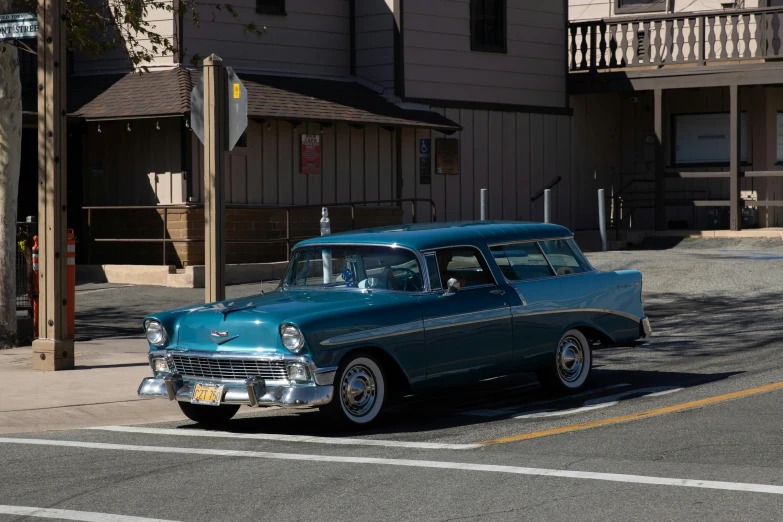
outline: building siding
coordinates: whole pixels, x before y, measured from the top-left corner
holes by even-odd
[[[195,53],[202,57],[215,53],[236,70],[341,77],[347,77],[350,72],[350,17],[348,0],[300,0],[286,2],[287,14],[283,16],[260,14],[255,11],[255,0],[240,0],[232,5],[239,15],[236,19],[224,10],[214,12],[215,20],[207,5],[200,6],[202,19],[199,27],[188,24],[185,28],[186,63]],[[261,38],[244,33],[242,25],[253,22],[259,27],[266,27],[266,34]]]
[[[74,53],[73,66],[73,73],[104,73],[125,71],[129,70],[128,62],[125,54],[120,48],[108,52],[99,57],[94,57],[77,49]],[[175,33],[175,15],[164,7],[158,8],[151,7],[148,3],[148,12],[145,18],[150,25],[149,30],[155,32],[164,38],[169,39],[173,46],[178,47],[177,37]],[[151,53],[154,60],[146,65],[150,68],[171,67],[176,63],[176,54],[170,53],[163,57],[161,48],[157,53],[153,52],[148,38],[139,38],[138,42],[141,47]],[[171,0],[160,2],[162,6],[172,5]]]
[[[507,0],[507,54],[475,52],[470,51],[470,0],[433,0],[426,2],[405,2],[404,7],[404,44],[405,96],[415,98],[441,99],[555,107],[564,107],[566,98],[566,37],[562,2],[540,2],[532,0]]]
[[[574,225],[571,209],[572,196],[570,116],[444,108],[433,109],[462,125],[462,131],[449,136],[433,131],[403,129],[402,134],[403,145],[402,164],[402,195],[406,198],[431,198],[435,203],[438,221],[455,220],[474,220],[480,218],[480,189],[488,188],[489,219],[543,221],[543,197],[531,204],[531,198],[560,176],[563,180],[552,188],[552,221],[570,227]],[[432,160],[431,184],[420,184],[418,139],[429,137],[434,148],[436,138],[459,138],[460,171],[458,175],[436,174],[434,154]],[[429,209],[425,202],[416,207],[419,221],[428,221]],[[411,220],[410,209],[404,208],[406,220]]]
[[[394,40],[395,24],[392,0],[357,0],[355,16],[356,46],[356,75],[371,81],[387,89],[392,89],[394,85]]]

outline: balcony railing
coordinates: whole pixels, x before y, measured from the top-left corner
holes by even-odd
[[[757,61],[783,58],[783,8],[751,9],[609,19],[569,23],[568,33],[569,67],[571,71],[590,71],[630,67],[650,67],[674,64],[700,66],[722,62]]]

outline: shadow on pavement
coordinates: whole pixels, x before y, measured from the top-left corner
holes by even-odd
[[[529,374],[521,374],[485,382],[480,382],[475,386],[450,389],[414,396],[390,407],[379,424],[368,429],[348,431],[335,425],[331,420],[311,410],[279,410],[279,414],[260,417],[237,417],[219,429],[234,433],[259,433],[335,437],[358,435],[390,435],[432,431],[481,424],[506,419],[513,414],[519,414],[531,409],[541,408],[540,401],[546,401],[546,410],[565,410],[581,406],[586,400],[637,389],[668,386],[686,388],[722,380],[742,372],[729,372],[714,374],[697,374],[670,372],[624,371],[596,369],[594,377],[588,389],[596,390],[595,395],[583,394],[576,398],[552,396],[542,389]],[[502,409],[509,408],[508,414],[494,417],[465,415],[464,412],[477,409]],[[179,429],[204,429],[194,424],[186,424]],[[606,390],[606,386],[630,384],[628,387]]]

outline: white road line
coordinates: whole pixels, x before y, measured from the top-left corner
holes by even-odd
[[[91,290],[86,290],[76,291],[76,295],[82,295],[92,293],[107,291],[122,288],[131,287],[136,285],[119,285],[121,286],[116,286],[108,288],[97,289]]]
[[[234,433],[219,431],[211,431],[152,428],[117,426],[102,426],[104,427],[83,428],[87,430],[93,430],[129,433],[191,437],[222,438],[298,442],[337,445],[347,445],[385,447],[393,447],[417,449],[437,449],[464,450],[477,449],[484,446],[477,444],[454,444],[419,442],[393,441],[385,440],[308,436],[277,434]]]
[[[586,401],[581,407],[563,410],[542,410],[529,412],[522,414],[513,416],[514,419],[525,419],[551,417],[570,415],[617,405],[621,399],[630,396],[640,395],[640,397],[650,397],[663,395],[682,390],[684,388],[660,387],[649,388],[629,390],[618,394],[594,399]]]
[[[567,415],[575,414],[616,405],[619,401],[612,401],[614,402],[609,402],[563,410],[540,410],[513,416],[514,419],[525,419],[564,416]]]
[[[158,519],[101,513],[67,510],[61,509],[0,505],[0,514],[4,514],[52,519],[90,522],[174,522]]]
[[[529,408],[549,404],[566,399],[572,399],[605,391],[630,386],[630,384],[622,383],[584,391],[579,393],[564,397],[532,402],[527,404],[495,409],[477,409],[459,412],[460,415],[471,416],[489,417],[508,416],[513,414],[524,408]]]
[[[551,469],[455,462],[420,460],[298,454],[262,452],[252,451],[143,446],[58,440],[0,438],[0,444],[12,444],[65,447],[105,450],[157,453],[169,455],[178,454],[241,458],[254,458],[289,461],[321,462],[419,468],[442,469],[564,478],[593,480],[626,483],[751,492],[783,495],[783,486],[753,483],[744,483],[609,473]]]

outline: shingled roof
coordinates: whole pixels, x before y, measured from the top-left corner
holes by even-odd
[[[462,129],[458,124],[432,111],[402,109],[375,92],[355,82],[278,76],[238,74],[248,91],[248,117],[258,119],[280,119],[307,122],[344,122],[354,124],[377,124],[387,126],[428,128],[448,133]],[[178,67],[167,71],[142,74],[128,74],[90,102],[73,114],[87,119],[113,119],[149,117],[183,114],[190,111],[190,93],[202,73]]]

